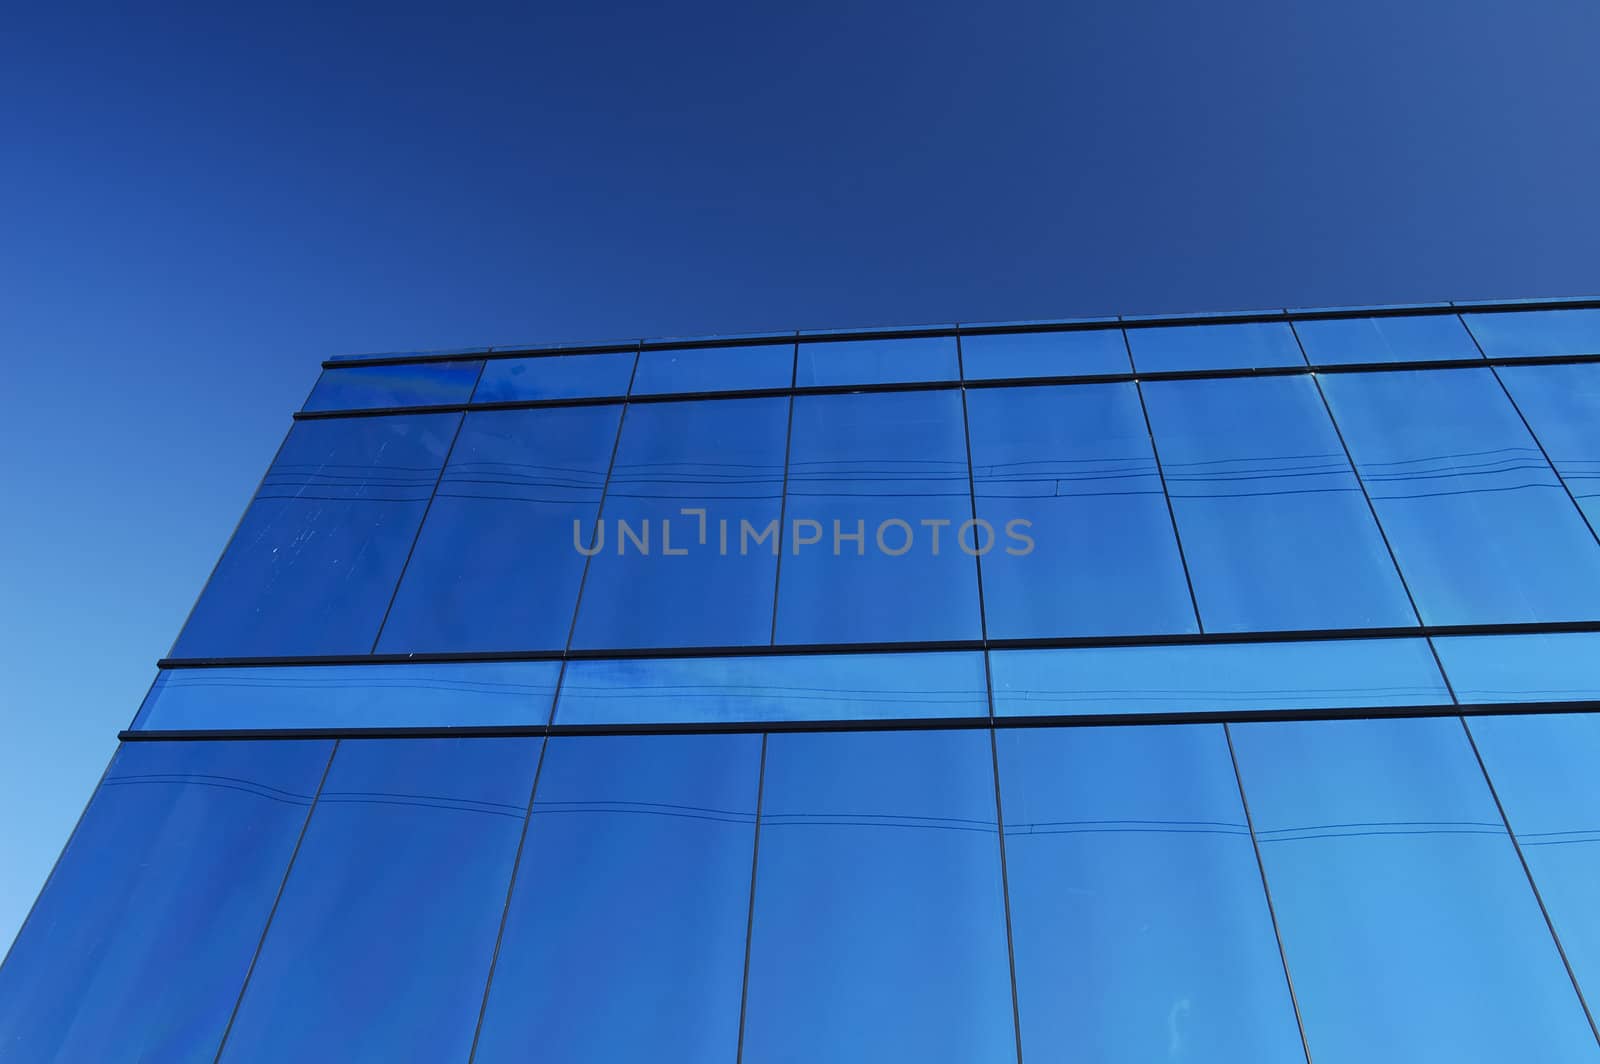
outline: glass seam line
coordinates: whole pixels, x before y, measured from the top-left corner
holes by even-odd
[[[604,509],[620,448],[620,443],[625,427],[628,404],[624,403],[618,407],[618,422],[601,494],[596,506],[594,528],[587,546],[594,548],[596,535],[601,534]],[[577,624],[588,574],[594,557],[600,553],[598,549],[584,552],[584,562],[575,596],[563,658],[571,654]],[[554,719],[555,708],[560,696],[560,682],[564,677],[565,668],[558,679],[557,690],[552,694],[551,720]]]
[[[1134,387],[1151,448],[1153,461],[1156,465],[1162,492],[1167,509],[1188,592],[1198,631],[1202,635],[1206,634],[1184,549],[1172,499],[1165,478],[1164,470],[1139,380],[1134,380]],[[1128,351],[1131,363],[1131,347]]]
[[[422,534],[443,477],[448,467],[468,415],[465,411],[458,415],[458,421],[442,461],[431,492],[420,517],[405,559],[397,576],[382,618],[374,635],[370,652],[376,653],[382,635]],[[481,364],[473,386],[474,393],[480,383],[487,362]]]
[[[1543,442],[1521,410],[1510,390],[1499,375],[1495,366],[1490,364],[1489,370],[1509,402],[1525,429],[1533,440],[1554,476],[1560,484],[1594,539],[1600,544],[1600,533],[1591,522],[1588,515],[1579,503],[1570,485],[1554,465]]]
[[[217,1048],[213,1063],[220,1061],[271,927],[308,829],[340,745],[340,740],[334,739],[327,762],[314,794],[270,908]]]
[[[1294,984],[1268,879],[1239,766],[1229,724],[1224,721],[1222,728],[1247,826],[1269,916],[1295,1018],[1307,1064],[1311,1064],[1312,1057]]]
[[[547,733],[541,744],[526,810],[513,860],[495,941],[485,979],[485,984],[475,1025],[467,1064],[472,1064],[477,1051],[506,927],[530,824],[538,787],[549,745],[549,737]]]
[[[750,961],[753,939],[754,909],[759,863],[759,846],[761,819],[764,797],[765,765],[769,736],[763,731],[760,745],[755,817],[752,841],[752,853],[749,898],[748,897],[746,939],[744,952],[735,1064],[741,1064],[746,1026]]]
[[[1074,374],[967,380],[923,380],[733,389],[706,389],[631,396],[623,393],[572,397],[373,407],[293,412],[292,421],[300,421],[380,417],[403,413],[450,413],[468,410],[499,410],[576,407],[625,403],[655,404],[713,399],[754,398],[793,395],[829,395],[895,391],[947,390],[962,386],[985,389],[1035,385],[1074,385],[1122,382],[1132,380],[1159,381],[1204,380],[1302,375],[1309,372],[1342,374],[1418,370],[1457,370],[1477,367],[1591,363],[1600,361],[1600,353],[1563,355],[1505,356],[1478,359],[1427,359],[1378,362],[1293,364],[1279,366],[1203,368],[1092,374]]]
[[[792,395],[788,397],[783,483],[781,487],[779,525],[775,540],[777,551],[774,576],[773,603],[769,635],[769,645],[777,645],[776,635],[779,610],[779,596],[781,588],[781,575],[784,541],[783,533],[786,516],[787,492],[792,446],[792,436],[793,418],[796,397]]]
[[[997,745],[997,732],[992,723],[987,730],[991,749],[991,767],[994,787],[998,846],[1010,982],[1016,1057],[1019,1064],[1023,1062],[1019,996],[1016,975],[1015,954],[1004,819]]]
[[[1460,722],[1507,833],[1562,963],[1572,985],[1587,1022],[1596,1041],[1600,1043],[1600,1032],[1546,905],[1516,834],[1510,825],[1508,816],[1465,718],[1461,716]]]

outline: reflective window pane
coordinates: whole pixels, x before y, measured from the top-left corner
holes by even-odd
[[[1482,358],[1481,353],[1457,316],[1453,314],[1309,320],[1297,321],[1294,326],[1310,364],[1317,365]]]
[[[545,757],[476,1054],[478,1064],[548,1060],[574,1063],[732,1061],[736,1057],[754,837],[761,740],[757,735],[553,738]]]
[[[370,652],[462,415],[444,413],[297,421],[240,524],[172,651],[177,657],[361,654]]]
[[[789,400],[783,397],[632,405],[627,411],[578,612],[574,646],[608,648],[767,644],[770,639]]]
[[[1196,632],[1196,619],[1137,392],[1131,382],[1034,388],[973,389],[967,397],[977,513],[994,528],[998,546],[981,559],[989,636],[997,638]]]
[[[974,554],[986,545],[983,530],[974,524],[960,396],[955,390],[796,397],[794,406],[776,636],[780,643],[811,643],[967,639],[981,635]],[[988,543],[997,546],[999,529]]]
[[[265,939],[221,1057],[225,1061],[338,1060],[342,1061],[465,1060],[470,1049],[539,755],[538,739],[342,740]]]
[[[1574,308],[1554,310],[1466,313],[1463,318],[1489,357],[1553,356],[1600,353],[1600,308]]]
[[[1317,1062],[1376,1064],[1479,1060],[1592,1061],[1600,1053],[1458,718],[1242,724],[1232,728],[1245,793],[1251,811],[1311,1054]]]
[[[631,395],[646,395],[687,392],[730,391],[789,387],[793,378],[795,346],[788,344],[730,346],[665,350],[646,350],[640,353],[638,367],[633,380]]]
[[[1468,722],[1475,741],[1579,985],[1590,998],[1600,989],[1600,911],[1594,904],[1595,883],[1600,881],[1600,794],[1593,784],[1600,761],[1600,714],[1563,714],[1473,717]]]
[[[1553,465],[1594,528],[1600,528],[1600,431],[1600,363],[1538,366],[1506,366],[1495,369],[1521,412],[1525,416]]]
[[[587,544],[592,534],[621,417],[621,406],[585,407],[469,412],[381,634],[377,650],[386,653],[565,649],[585,561],[575,544]]]
[[[1324,377],[1323,387],[1426,624],[1456,624],[1580,620],[1600,617],[1600,548],[1489,369],[1465,369],[1339,374]]]
[[[511,359],[492,359],[488,361],[473,397],[474,402],[528,401],[596,397],[622,397],[627,395],[636,353],[629,352],[571,355],[550,355]]]
[[[958,380],[959,372],[956,339],[952,336],[800,343],[794,384],[800,387],[862,384]]]
[[[282,729],[307,728],[509,726],[546,724],[561,667],[556,661],[341,665],[162,670],[134,722],[133,730]]]
[[[982,653],[860,654],[570,661],[565,672],[555,724],[584,724],[839,720],[988,716],[986,677]]]
[[[393,407],[459,404],[468,402],[482,365],[481,361],[464,361],[348,367],[324,370],[303,409],[307,411],[349,410]]]
[[[1290,630],[1411,625],[1417,621],[1380,531],[1310,376],[1152,382],[1144,386],[1145,399],[1202,622],[1207,631]]]
[[[210,1061],[216,1051],[331,751],[330,742],[128,742],[119,751],[0,971],[0,1055],[15,1061]]]
[[[997,736],[1005,822],[1008,876],[1024,1060],[1140,1063],[1168,1059],[1225,1064],[1247,1061],[1288,1061],[1302,1058],[1299,1033],[1222,727],[1186,726],[1000,730]]]
[[[1129,328],[1127,334],[1135,369],[1142,373],[1235,368],[1254,368],[1304,365],[1306,361],[1288,322],[1246,322],[1240,323]]]
[[[748,979],[744,1059],[873,1064],[888,1060],[948,1064],[1015,1060],[1015,1052],[990,740],[985,730],[880,733],[774,734],[768,740]]]
[[[974,380],[1081,375],[1126,374],[1132,371],[1121,329],[1080,330],[963,335],[961,342],[962,366],[966,380]]]
[[[996,716],[1095,715],[1341,708],[1449,704],[1451,699],[1424,639],[1377,639],[992,651],[990,655]]]
[[[1459,702],[1470,704],[1557,701],[1600,699],[1600,632],[1456,637],[1436,637],[1433,641]]]

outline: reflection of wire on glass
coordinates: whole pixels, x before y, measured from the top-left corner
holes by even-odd
[[[301,794],[243,778],[222,775],[187,773],[173,773],[167,774],[143,773],[123,775],[109,775],[102,782],[102,786],[121,785],[142,785],[159,784],[204,787],[240,792],[275,801],[302,806],[310,804],[313,796]]]

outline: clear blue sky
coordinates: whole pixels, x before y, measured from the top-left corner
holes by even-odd
[[[0,945],[10,940],[296,408],[328,353],[775,329],[1600,292],[1596,42],[1600,7],[1587,3],[1123,3],[620,7],[523,16],[346,16],[284,12],[233,19],[83,16],[46,25],[12,14],[0,46],[0,397],[5,503],[0,546]]]

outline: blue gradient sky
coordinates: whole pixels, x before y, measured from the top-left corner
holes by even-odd
[[[278,13],[244,20],[84,17],[47,24],[12,15],[0,44],[0,397],[0,455],[8,491],[0,538],[0,945],[10,940],[260,475],[329,353],[756,330],[1598,292],[1600,134],[1593,120],[1600,11],[1594,4],[1356,3],[919,4],[612,8],[463,18]]]

